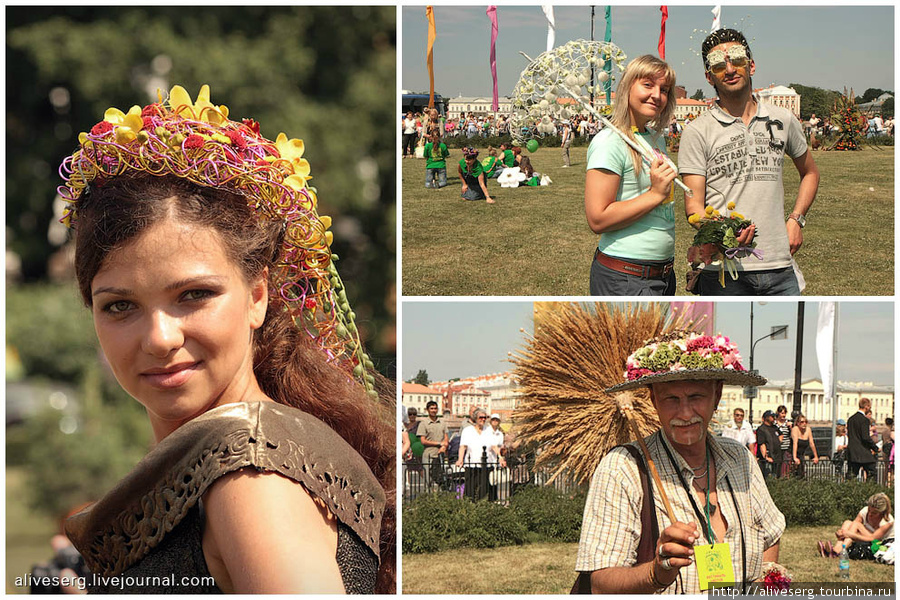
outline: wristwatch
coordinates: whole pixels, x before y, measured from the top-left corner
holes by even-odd
[[[788,218],[796,221],[800,225],[801,229],[805,227],[806,223],[806,218],[804,215],[797,213],[791,213]]]

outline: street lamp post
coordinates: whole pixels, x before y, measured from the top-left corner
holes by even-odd
[[[776,336],[786,335],[788,326],[774,326],[769,334],[765,335],[754,341],[753,336],[754,327],[753,326],[754,315],[753,310],[753,304],[751,301],[750,306],[750,337],[751,341],[750,358],[749,364],[751,373],[757,374],[754,365],[755,348],[756,344],[763,340]],[[757,395],[757,390],[756,386],[746,386],[744,389],[744,394],[749,400],[749,418],[752,427],[753,419],[753,400]]]

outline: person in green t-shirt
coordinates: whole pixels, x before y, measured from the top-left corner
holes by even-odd
[[[503,153],[502,160],[504,167],[510,168],[518,165],[517,164],[516,157],[509,143],[504,142],[500,145],[500,149]]]
[[[425,187],[436,189],[442,188],[447,185],[446,162],[449,152],[446,145],[440,141],[440,136],[437,132],[433,132],[425,146],[424,153],[426,164]]]
[[[460,178],[462,181],[462,198],[468,200],[486,200],[486,203],[491,204],[496,203],[491,197],[487,190],[485,175],[481,164],[477,159],[478,151],[471,147],[464,147],[463,152],[464,158],[459,161],[458,170]]]
[[[502,163],[498,158],[498,154],[497,150],[490,146],[489,146],[487,151],[488,155],[482,162],[482,167],[485,173],[485,177],[488,179],[495,179],[499,177],[503,169]]]

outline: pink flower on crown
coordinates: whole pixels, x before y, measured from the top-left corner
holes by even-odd
[[[688,352],[701,349],[708,349],[714,345],[713,338],[707,335],[702,335],[687,341],[686,348]]]
[[[645,368],[629,368],[626,374],[626,378],[632,381],[640,378],[653,372],[649,369]]]

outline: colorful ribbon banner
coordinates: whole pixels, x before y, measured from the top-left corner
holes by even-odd
[[[606,98],[606,104],[611,105],[612,75],[612,60],[607,60],[604,66],[604,69],[607,74],[607,78],[604,84],[604,90]],[[606,27],[604,41],[607,42],[611,42],[611,6],[607,5],[605,11]]]
[[[547,19],[548,23],[547,52],[551,51],[555,45],[555,25],[554,10],[552,5],[542,5],[542,9]]]
[[[659,58],[665,61],[665,43],[666,27],[666,23],[668,16],[668,9],[666,5],[660,7],[662,15],[661,20],[661,28],[659,40],[658,44]]]
[[[428,33],[426,59],[426,63],[428,68],[430,84],[429,108],[434,108],[434,77],[433,54],[433,48],[436,37],[436,30],[433,9],[430,5],[426,7],[426,16],[428,20]]]
[[[487,8],[486,13],[491,22],[490,63],[491,72],[493,81],[493,87],[492,110],[495,113],[499,111],[499,102],[498,85],[496,63],[496,41],[498,36],[499,30],[497,15],[497,8],[494,4]]]

